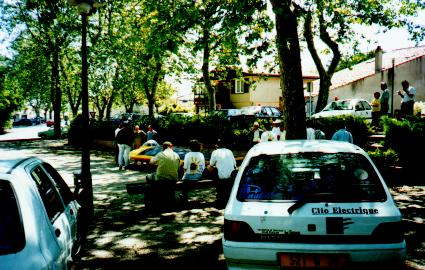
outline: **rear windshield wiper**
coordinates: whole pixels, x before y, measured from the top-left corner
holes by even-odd
[[[330,201],[330,199],[335,200],[335,195],[337,194],[331,193],[315,193],[313,194],[308,194],[306,195],[302,198],[298,200],[292,205],[288,208],[288,212],[290,215],[296,210],[308,203]]]

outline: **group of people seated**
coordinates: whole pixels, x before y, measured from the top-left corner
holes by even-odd
[[[206,163],[205,158],[201,150],[201,143],[196,140],[191,140],[189,146],[191,151],[185,154],[183,164],[183,175],[181,180],[183,181],[182,196],[182,201],[187,201],[188,193],[188,186],[191,181],[197,181],[203,179],[212,179],[215,183],[217,194],[217,203],[221,206],[225,206],[233,184],[233,175],[237,167],[235,158],[232,151],[227,148],[222,140],[218,140],[212,153],[208,164]],[[179,172],[181,161],[179,155],[173,151],[173,144],[166,140],[162,145],[162,151],[150,159],[150,164],[156,165],[156,172],[146,175],[146,183],[151,184],[150,195],[150,200],[157,202],[152,202],[153,206],[159,206],[160,204],[168,206],[173,205],[175,198],[174,187],[179,178]]]

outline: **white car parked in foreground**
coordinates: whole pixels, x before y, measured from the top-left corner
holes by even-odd
[[[406,245],[402,230],[402,217],[381,175],[365,151],[351,143],[321,140],[292,140],[281,142],[267,142],[256,145],[247,154],[238,172],[224,215],[223,251],[229,269],[285,269],[289,267],[325,268],[340,267],[347,269],[362,269],[366,266],[374,266],[378,269],[387,269],[401,266],[406,255]]]
[[[74,198],[73,194],[65,182],[53,167],[37,158],[5,159],[1,157],[0,163],[0,268],[10,270],[17,269],[21,270],[48,269],[67,269],[75,254],[80,250],[80,238],[77,228],[77,224],[80,206]]]
[[[368,101],[363,99],[340,99],[342,100],[333,101],[326,105],[324,109],[317,113],[312,115],[312,118],[334,117],[336,116],[349,115],[366,118],[367,119],[372,119],[372,108]]]

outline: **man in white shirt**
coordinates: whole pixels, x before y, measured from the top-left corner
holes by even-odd
[[[258,122],[254,122],[252,130],[252,145],[253,145],[260,142],[261,134],[262,130],[259,128],[259,124]]]
[[[276,135],[276,134],[272,132],[271,128],[271,124],[269,123],[265,123],[264,125],[265,131],[262,133],[260,142],[275,141],[277,140]]]
[[[212,176],[216,182],[217,202],[220,207],[224,207],[226,204],[232,188],[234,179],[232,179],[232,174],[235,170],[237,165],[232,151],[224,147],[224,144],[222,140],[218,140],[216,145],[216,149],[212,152],[209,164],[208,169],[212,174]]]
[[[410,86],[409,85],[409,81],[405,80],[401,82],[403,90],[399,90],[398,93],[402,98],[401,111],[401,115],[404,119],[407,115],[413,115],[413,111],[416,93],[416,89],[414,87]]]

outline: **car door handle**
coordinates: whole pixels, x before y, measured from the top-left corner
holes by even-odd
[[[61,233],[60,229],[55,229],[55,233],[56,237],[58,237],[62,234]]]

